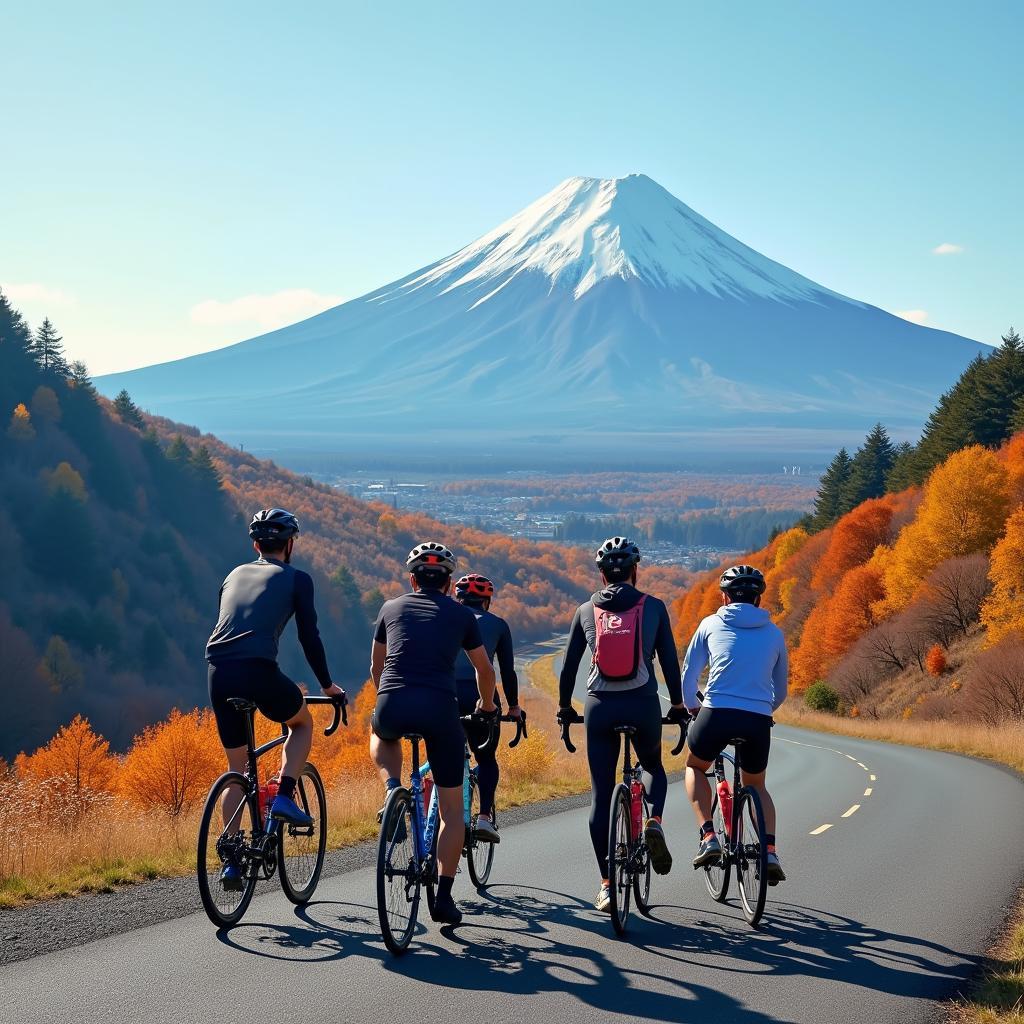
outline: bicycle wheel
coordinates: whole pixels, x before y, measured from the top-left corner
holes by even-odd
[[[637,908],[642,914],[647,915],[650,908],[649,900],[652,868],[646,843],[642,836],[637,839],[632,859],[634,870],[632,877],[633,887],[633,893]],[[642,798],[642,819],[645,823],[650,817],[650,808],[645,794]]]
[[[736,841],[738,857],[738,880],[744,917],[751,926],[756,928],[763,914],[767,893],[767,853],[764,816],[759,796],[756,791],[748,787],[741,788]]]
[[[480,806],[478,785],[475,777],[470,778],[470,794],[469,821],[466,828],[465,847],[470,878],[474,886],[479,889],[487,884],[493,863],[495,848],[495,843],[478,841],[476,837],[476,828]]]
[[[317,886],[324,862],[327,837],[327,815],[325,791],[320,777],[315,767],[307,762],[296,784],[295,803],[314,819],[311,827],[301,827],[279,822],[279,870],[282,889],[289,900],[299,906],[310,900]]]
[[[718,902],[724,902],[728,892],[731,877],[732,863],[730,855],[730,844],[717,791],[715,791],[713,799],[712,820],[718,839],[723,851],[723,855],[717,864],[710,864],[705,866],[705,883],[711,897]]]
[[[416,926],[421,892],[421,879],[416,857],[413,831],[416,826],[412,808],[412,797],[407,789],[399,787],[392,790],[385,804],[378,845],[377,872],[377,899],[379,920],[385,945],[395,955],[403,953],[408,946]]]
[[[632,883],[629,863],[631,842],[630,798],[628,789],[620,783],[612,795],[609,829],[608,864],[609,889],[612,921],[616,933],[621,936],[625,933]]]
[[[258,880],[260,861],[253,856],[253,836],[261,834],[262,828],[253,818],[253,800],[249,799],[250,781],[241,773],[227,772],[216,780],[208,795],[201,818],[197,846],[197,877],[203,908],[212,922],[222,928],[233,926],[242,918],[252,899]],[[223,867],[230,862],[237,866],[240,877],[236,887],[226,889],[220,877]],[[227,823],[224,822],[222,807],[226,796],[231,804],[237,804]],[[239,803],[239,792],[246,794]]]

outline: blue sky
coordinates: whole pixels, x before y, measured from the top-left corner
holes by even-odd
[[[1012,322],[1024,323],[1024,203],[1024,81],[1018,61],[1024,39],[1024,3],[551,3],[506,4],[499,12],[477,3],[319,4],[20,4],[4,13],[0,92],[5,97],[0,148],[0,282],[34,322],[48,313],[94,373],[133,367],[238,341],[379,286],[464,245],[570,175],[646,173],[719,226],[776,260],[842,293],[990,343]]]

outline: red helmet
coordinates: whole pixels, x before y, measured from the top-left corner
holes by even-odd
[[[495,590],[494,585],[491,580],[482,575],[473,573],[461,577],[455,584],[455,594],[457,599],[464,601],[480,601],[492,598]]]

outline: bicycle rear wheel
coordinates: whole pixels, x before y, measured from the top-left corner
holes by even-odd
[[[470,777],[470,796],[469,819],[466,829],[465,848],[469,873],[473,885],[479,889],[487,884],[493,863],[495,852],[495,844],[491,842],[480,842],[476,837],[476,830],[480,807],[479,791],[476,777]],[[492,807],[492,821],[496,824],[496,814]]]
[[[307,762],[296,783],[295,800],[299,807],[313,818],[313,825],[308,827],[295,826],[279,822],[279,871],[282,888],[288,900],[300,906],[310,900],[316,888],[323,867],[327,837],[327,813],[324,786],[315,767]]]
[[[757,927],[764,912],[767,893],[767,849],[765,839],[765,821],[759,796],[756,791],[745,786],[739,793],[739,809],[736,842],[738,857],[738,880],[744,917],[752,927]]]
[[[379,837],[376,880],[378,912],[382,935],[386,946],[396,956],[405,951],[415,930],[421,893],[421,879],[415,851],[414,830],[416,826],[412,808],[412,797],[407,789],[399,787],[392,790],[385,804]]]
[[[612,922],[617,935],[625,934],[632,884],[629,863],[631,842],[630,797],[628,788],[621,784],[616,787],[612,797],[609,827],[608,870]]]
[[[203,907],[210,920],[220,928],[230,927],[240,920],[250,904],[258,881],[259,861],[253,854],[252,841],[263,829],[253,818],[249,779],[239,773],[229,771],[216,780],[208,795],[201,818],[197,846],[197,879]],[[237,868],[239,880],[226,889],[220,874],[229,862]],[[225,800],[237,805],[225,825],[222,808]],[[244,794],[238,803],[239,794]]]
[[[642,914],[647,915],[650,908],[649,900],[652,871],[649,852],[642,836],[636,838],[634,854],[632,859],[634,871],[632,878],[633,884],[633,892],[637,908]],[[650,807],[645,794],[642,798],[642,821],[646,822],[650,817]]]
[[[713,796],[712,820],[718,839],[723,851],[722,856],[717,864],[710,864],[705,866],[705,883],[711,897],[718,902],[724,902],[728,893],[731,875],[732,865],[729,837],[726,830],[724,818],[717,790]]]

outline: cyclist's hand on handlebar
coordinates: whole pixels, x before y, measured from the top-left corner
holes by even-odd
[[[509,707],[508,712],[508,716],[515,719],[520,719],[522,716],[522,708],[518,705],[514,705]]]
[[[333,683],[328,687],[323,689],[324,696],[340,698],[346,697],[346,693],[341,687]]]
[[[671,706],[666,716],[668,723],[680,725],[688,723],[690,719],[690,712],[682,704]]]
[[[478,700],[476,706],[476,712],[486,717],[492,717],[498,713],[498,709],[493,700],[490,703],[489,707],[485,706],[482,700]]]
[[[569,707],[559,708],[556,717],[558,724],[564,726],[564,725],[577,723],[583,720],[574,707],[570,706]]]

